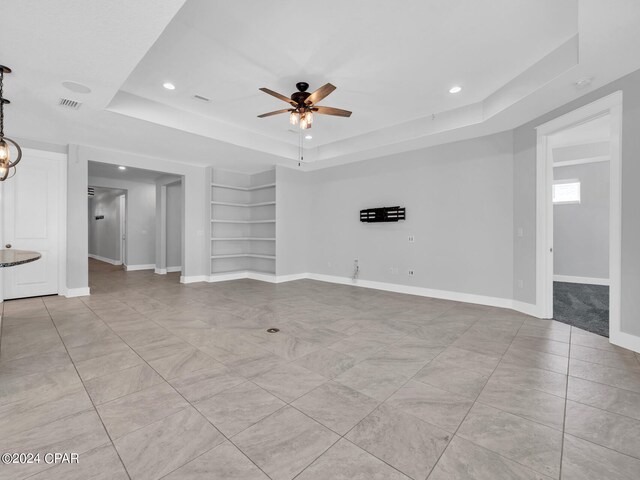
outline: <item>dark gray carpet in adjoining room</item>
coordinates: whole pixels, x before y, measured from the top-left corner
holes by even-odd
[[[554,319],[561,322],[607,337],[609,336],[609,287],[605,286],[558,282],[554,282]]]

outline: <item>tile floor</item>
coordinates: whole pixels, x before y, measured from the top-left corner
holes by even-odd
[[[247,280],[216,284],[179,285],[177,275],[158,276],[148,272],[126,272],[91,260],[91,297],[71,299],[48,297],[5,302],[0,368],[0,452],[76,452],[80,459],[79,465],[0,465],[0,479],[272,479],[276,480],[397,479],[638,479],[640,470],[640,361],[636,354],[611,346],[605,338],[553,321],[542,321],[511,311],[310,281],[275,285]],[[266,334],[267,327],[280,327],[279,334]]]

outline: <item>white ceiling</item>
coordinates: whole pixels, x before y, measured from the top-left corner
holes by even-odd
[[[305,142],[305,168],[318,168],[380,156],[513,128],[640,67],[640,3],[636,0],[495,0],[480,2],[473,0],[405,0],[401,2],[328,0],[308,4],[294,1],[150,0],[96,2],[83,0],[0,0],[3,24],[0,34],[0,62],[15,69],[5,80],[5,95],[13,101],[6,113],[6,131],[8,135],[60,144],[81,144],[120,150],[193,164],[252,171],[277,163],[295,165],[298,136],[289,132],[286,115],[258,120],[255,115],[287,106],[256,89],[266,86],[289,96],[296,81],[307,80],[313,89],[329,81],[339,88],[320,104],[353,110],[351,119],[320,116],[311,131],[314,140]],[[93,90],[85,95],[63,89],[62,81],[79,81]],[[64,110],[56,105],[61,96],[84,102],[79,111]],[[594,77],[590,88],[577,90],[572,83],[584,76]],[[463,85],[463,92],[455,97],[446,91],[453,84]],[[161,88],[164,81],[172,81],[178,88],[171,92]],[[213,99],[203,104],[191,98],[196,93]],[[300,19],[311,18],[307,33],[299,27]]]
[[[136,182],[155,184],[155,182],[161,178],[174,177],[177,182],[181,177],[157,171],[148,170],[131,167],[126,167],[126,170],[120,170],[118,165],[109,164],[92,161],[88,161],[88,175],[91,183],[91,179],[96,177]]]
[[[414,119],[481,101],[577,33],[577,0],[493,0],[486,2],[471,0],[445,2],[418,0],[397,2],[362,0],[331,0],[318,3],[316,8],[304,9],[298,0],[235,2],[224,0],[189,0],[167,27],[122,87],[123,91],[179,109],[205,116],[297,146],[298,137],[290,132],[287,115],[258,119],[257,114],[290,107],[285,103],[258,91],[258,87],[268,87],[290,97],[297,81],[308,81],[311,91],[330,81],[339,88],[320,104],[353,110],[352,118],[319,117],[311,130],[314,146],[330,143]],[[298,12],[313,11],[308,30],[303,26],[291,29]],[[463,91],[456,96],[447,92],[454,84],[463,86]],[[168,91],[161,86],[166,80],[176,84],[176,90]],[[195,93],[210,98],[210,104],[193,99]]]

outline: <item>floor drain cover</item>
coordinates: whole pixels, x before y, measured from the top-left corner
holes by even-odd
[[[271,333],[276,333],[280,331],[278,328],[270,328],[266,330],[268,331],[266,332]]]

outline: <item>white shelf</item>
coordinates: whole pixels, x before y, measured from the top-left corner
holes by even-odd
[[[277,240],[275,238],[259,237],[212,237],[211,240],[214,241],[269,241],[273,241]]]
[[[263,206],[274,205],[277,203],[274,201],[264,202],[248,204],[236,203],[228,202],[212,201],[211,204],[216,205],[224,206],[239,207],[249,208],[252,207],[258,207]]]
[[[269,188],[273,188],[277,185],[274,183],[261,185],[249,187],[244,187],[233,185],[221,184],[215,183],[211,183],[212,187],[229,189],[245,191],[252,191]]]
[[[210,259],[217,259],[236,258],[247,257],[252,258],[256,258],[271,259],[275,260],[275,255],[251,254],[253,253],[243,253],[239,254],[232,254],[212,255]]]
[[[210,272],[212,276],[219,275],[241,274],[247,272],[263,273],[269,275],[275,275],[275,228],[276,222],[275,215],[276,197],[275,169],[253,174],[245,174],[237,172],[226,172],[222,170],[212,170],[210,180],[210,198],[208,198],[210,211]],[[253,231],[259,229],[265,231]]]
[[[240,224],[258,224],[275,223],[275,219],[273,220],[211,220],[212,223],[219,223]]]

